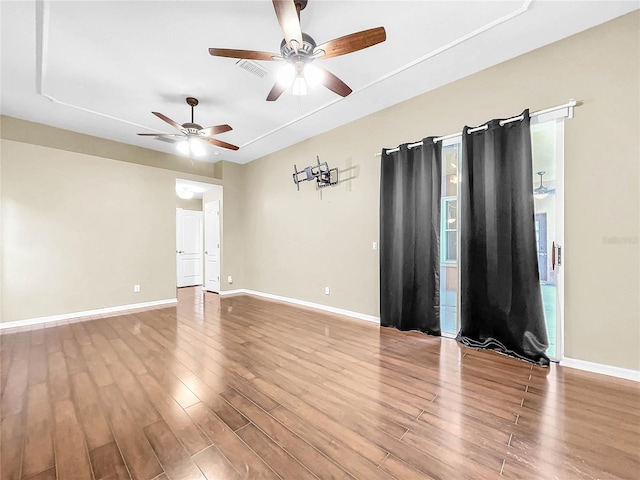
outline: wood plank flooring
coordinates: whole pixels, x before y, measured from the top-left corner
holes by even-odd
[[[640,386],[636,383],[558,367],[542,368],[492,353],[465,348],[452,340],[378,327],[374,324],[248,296],[221,297],[191,288],[178,290],[179,306],[47,326],[41,325],[1,335],[1,479],[27,479],[279,479],[286,480],[321,479],[468,479],[489,478],[554,479],[640,479]]]

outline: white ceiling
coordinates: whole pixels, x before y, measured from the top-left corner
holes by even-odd
[[[185,96],[195,96],[201,101],[195,112],[195,121],[205,127],[228,123],[234,130],[215,137],[241,147],[236,153],[210,146],[205,161],[214,162],[223,159],[242,164],[498,63],[639,8],[640,1],[425,1],[311,0],[301,16],[302,29],[319,43],[351,33],[383,25],[387,32],[387,41],[362,51],[318,62],[344,80],[354,91],[344,99],[320,86],[304,97],[295,97],[286,91],[277,102],[265,102],[281,62],[257,62],[271,73],[262,79],[238,67],[234,59],[209,56],[208,47],[248,49],[278,52],[282,36],[271,1],[38,1],[1,1],[1,113],[7,115],[160,151],[176,153],[175,146],[149,137],[137,137],[136,132],[175,132],[150,112],[159,111],[181,124],[191,119]]]

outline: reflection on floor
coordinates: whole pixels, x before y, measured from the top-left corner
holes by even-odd
[[[441,330],[443,334],[456,335],[457,333],[457,291],[441,289],[440,304]]]

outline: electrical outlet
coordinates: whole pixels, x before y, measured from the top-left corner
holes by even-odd
[[[325,295],[330,295],[330,287],[328,286],[326,286],[324,291]]]
[[[374,241],[373,243],[372,241],[372,249],[373,251],[377,251],[378,249],[378,242]]]
[[[134,293],[136,293],[140,292],[140,285],[136,284],[137,285],[134,285],[133,289]]]
[[[229,274],[227,280],[229,284],[232,284],[233,282],[232,276],[230,275]]]

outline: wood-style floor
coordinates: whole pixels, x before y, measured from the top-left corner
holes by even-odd
[[[181,289],[177,306],[1,335],[2,424],[1,451],[2,479],[225,479],[423,479],[535,478],[548,479],[640,478],[640,392],[638,384],[555,366],[544,369],[492,353],[468,349],[451,340],[381,328],[369,323],[246,296],[221,298],[192,289]]]

